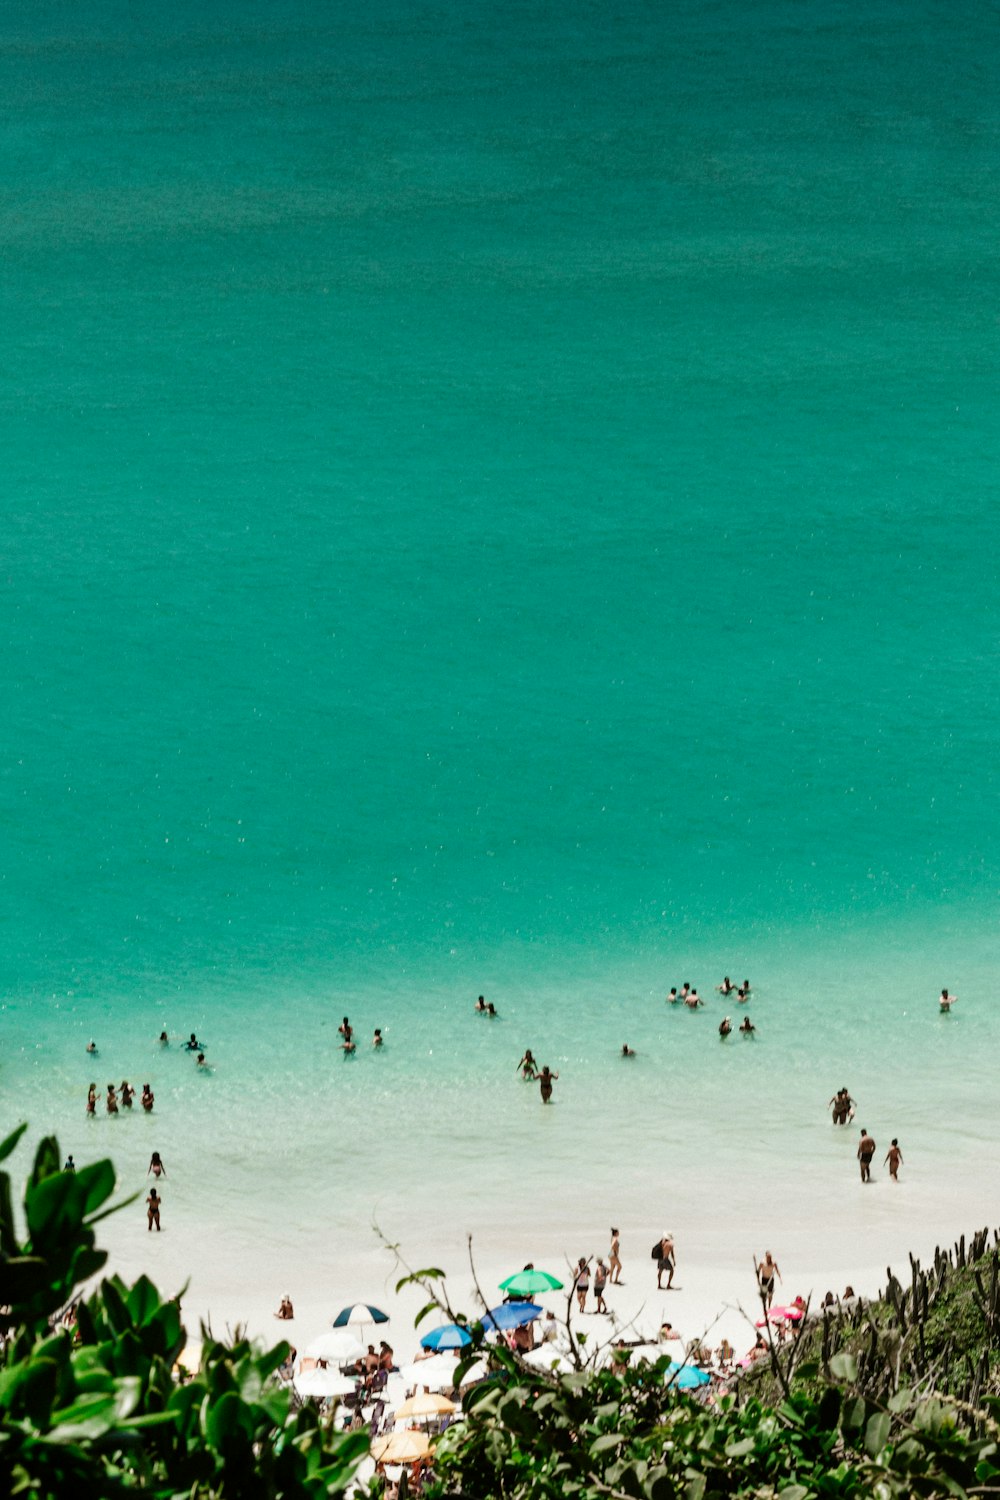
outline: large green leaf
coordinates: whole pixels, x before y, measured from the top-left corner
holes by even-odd
[[[11,1155],[27,1128],[27,1122],[23,1122],[0,1143],[0,1161],[4,1160]]]

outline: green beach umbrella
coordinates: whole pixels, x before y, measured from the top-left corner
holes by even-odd
[[[563,1283],[547,1272],[530,1269],[516,1273],[499,1284],[501,1290],[515,1296],[527,1296],[563,1288]]]

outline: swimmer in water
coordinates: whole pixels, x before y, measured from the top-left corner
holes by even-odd
[[[897,1138],[893,1138],[885,1160],[889,1165],[890,1177],[892,1181],[898,1182],[898,1167],[903,1164],[902,1154],[899,1147]]]
[[[476,1004],[474,1008],[477,1013],[486,1013],[487,1008],[485,1000],[483,995],[479,995]]]
[[[162,1202],[154,1186],[146,1199],[147,1209],[147,1227],[150,1232],[155,1224],[156,1230],[160,1233],[160,1210]]]
[[[698,994],[696,989],[689,991],[683,998],[684,1005],[691,1009],[695,1010],[704,1003]]]
[[[148,1082],[143,1085],[143,1089],[140,1102],[144,1111],[149,1112],[153,1109],[154,1101],[154,1095]]]
[[[92,1039],[85,1050],[89,1054],[96,1054],[98,1050],[95,1042]]]
[[[636,1056],[636,1052],[632,1049],[631,1049],[627,1043],[622,1045],[621,1056],[630,1058]]]
[[[203,1052],[199,1052],[197,1056],[196,1062],[199,1067],[203,1067],[207,1066],[205,1055]]]
[[[338,1028],[338,1032],[343,1038],[345,1042],[350,1042],[353,1035],[353,1029],[350,1024],[347,1016],[344,1016],[341,1024]]]
[[[676,987],[672,987],[667,997],[667,1003],[672,1004],[678,1003],[678,993]]]
[[[159,1152],[153,1151],[151,1157],[150,1165],[147,1171],[147,1177],[151,1174],[158,1179],[162,1176],[166,1177],[165,1167],[163,1163]]]
[[[342,1043],[342,1049],[346,1057],[356,1053],[356,1045],[353,1041],[349,1035]]]
[[[188,1041],[185,1045],[186,1050],[198,1052],[202,1045],[197,1041],[195,1032],[192,1032]]]
[[[542,1102],[546,1104],[550,1102],[552,1095],[552,1083],[559,1078],[558,1073],[552,1072],[548,1065],[544,1065],[538,1077],[540,1085],[540,1093]]]
[[[106,1108],[108,1114],[118,1114],[118,1103],[113,1083],[109,1084],[107,1089]]]
[[[494,1004],[491,1001],[487,1006],[487,1012],[488,1016],[492,1017],[496,1017],[498,1013],[497,1012]]]
[[[746,1036],[754,1035],[756,1029],[750,1019],[749,1015],[744,1017],[739,1029],[740,1033]]]
[[[169,1045],[169,1040],[167,1032],[164,1029],[160,1034],[158,1039],[161,1045]]]
[[[718,1027],[720,1038],[725,1039],[730,1033],[732,1029],[730,1017],[725,1016]]]
[[[958,997],[954,995],[950,994],[948,990],[943,988],[939,1000],[940,1009],[942,1013],[949,1013],[952,1006],[957,1001]]]
[[[691,989],[690,982],[684,981],[679,998],[683,1001],[686,1001]]]
[[[523,1079],[530,1081],[536,1077],[537,1065],[530,1048],[525,1051],[515,1070],[520,1069],[522,1074]]]
[[[120,1088],[121,1097],[121,1101],[124,1108],[131,1109],[135,1090],[131,1088],[127,1080],[123,1080]]]
[[[724,977],[721,984],[716,987],[717,991],[725,996],[731,993],[734,987],[728,975]]]
[[[372,1046],[376,1048],[379,1048],[383,1046],[383,1039],[381,1029],[376,1028],[374,1034]]]
[[[91,1115],[95,1114],[96,1108],[96,1085],[91,1083],[88,1090],[88,1094],[86,1112]]]

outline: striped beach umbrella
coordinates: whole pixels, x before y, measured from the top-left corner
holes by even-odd
[[[373,1305],[357,1303],[342,1308],[333,1320],[332,1324],[333,1328],[342,1328],[350,1326],[361,1326],[369,1323],[382,1324],[389,1322],[389,1316],[383,1311]]]

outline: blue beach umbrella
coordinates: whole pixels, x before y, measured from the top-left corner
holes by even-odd
[[[540,1306],[529,1302],[501,1304],[488,1312],[480,1319],[485,1329],[507,1330],[530,1323],[540,1316],[543,1310]]]
[[[420,1339],[421,1347],[434,1350],[455,1349],[464,1347],[472,1343],[471,1336],[464,1327],[454,1324],[448,1324],[433,1330]]]
[[[374,1323],[378,1324],[387,1323],[390,1319],[385,1312],[369,1304],[352,1304],[340,1310],[332,1322],[332,1327],[337,1328]]]
[[[691,1389],[708,1384],[711,1378],[707,1372],[696,1366],[688,1364],[682,1365],[674,1361],[668,1367],[665,1373],[665,1383],[679,1389]]]

